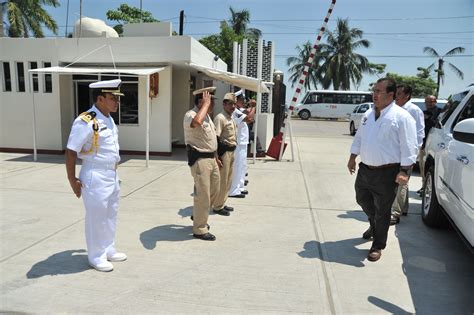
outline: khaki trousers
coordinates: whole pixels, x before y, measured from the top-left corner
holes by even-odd
[[[425,155],[425,150],[420,148],[418,156],[419,166],[420,172],[422,179],[422,186],[424,183],[425,173],[423,160]]]
[[[229,194],[230,188],[232,181],[233,168],[234,158],[234,151],[228,151],[223,154],[221,158],[223,165],[220,171],[220,187],[218,195],[214,204],[213,205],[214,209],[218,211],[223,209]]]
[[[194,179],[194,193],[193,216],[193,233],[199,235],[208,233],[207,223],[209,214],[209,209],[215,202],[219,189],[219,184],[220,180],[219,169],[216,160],[213,158],[202,158],[197,160],[191,168],[191,173]]]
[[[397,190],[397,194],[395,199],[392,205],[392,215],[399,217],[404,213],[408,212],[409,201],[408,194],[409,190],[408,189],[408,185],[399,185]]]

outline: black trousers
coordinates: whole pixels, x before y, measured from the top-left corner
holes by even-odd
[[[370,169],[364,164],[360,162],[357,177],[355,182],[356,200],[368,217],[373,234],[373,241],[372,248],[381,249],[385,249],[388,234],[388,230],[390,226],[391,208],[397,192],[398,185],[395,181],[397,175],[399,171],[399,166],[395,165],[390,167],[377,169]]]

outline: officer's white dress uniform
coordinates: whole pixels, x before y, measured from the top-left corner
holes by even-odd
[[[230,187],[229,196],[240,195],[244,188],[245,176],[247,169],[247,149],[249,142],[249,129],[245,119],[247,115],[243,113],[243,112],[236,108],[233,113],[232,116],[237,126],[237,145],[234,156],[233,171],[231,189]]]
[[[118,130],[111,116],[105,117],[95,105],[87,113],[96,112],[95,121],[84,120],[81,115],[74,121],[68,141],[67,148],[78,153],[78,157],[83,161],[79,177],[83,185],[82,190],[83,202],[86,210],[85,221],[85,231],[89,263],[93,265],[100,265],[116,254],[115,243],[116,222],[120,191],[119,180],[116,169],[120,158],[119,153]],[[94,123],[97,124],[98,139],[94,139]]]

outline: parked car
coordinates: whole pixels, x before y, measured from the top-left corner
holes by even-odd
[[[359,128],[361,119],[362,118],[364,114],[368,109],[373,107],[373,103],[371,102],[367,102],[369,103],[363,103],[356,106],[351,114],[349,114],[349,130],[351,135],[355,135],[358,128]]]
[[[424,192],[422,198],[422,219],[425,224],[432,227],[442,227],[447,226],[449,220],[474,253],[474,93],[474,87],[470,87],[460,93],[453,95],[451,99],[452,105],[439,120],[437,125],[430,130],[425,147],[426,154],[423,160],[425,172],[425,179],[423,184]]]
[[[425,100],[422,98],[411,98],[410,101],[411,102],[416,105],[423,111],[427,110],[426,109]],[[439,99],[438,98],[436,106],[438,107],[438,108],[443,110],[447,103],[447,100]]]

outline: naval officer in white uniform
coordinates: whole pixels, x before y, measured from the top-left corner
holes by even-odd
[[[98,271],[113,271],[112,262],[127,260],[126,254],[116,252],[115,246],[115,238],[117,211],[119,204],[119,180],[116,169],[120,158],[119,153],[118,130],[110,114],[117,111],[119,102],[119,96],[124,96],[120,91],[121,80],[117,79],[92,83],[88,86],[93,90],[93,96],[96,102],[90,110],[79,115],[74,121],[68,141],[66,152],[66,166],[68,179],[74,193],[79,199],[82,195],[85,208],[85,232],[89,264]],[[78,179],[75,173],[75,169],[77,158],[82,159],[82,166]]]

